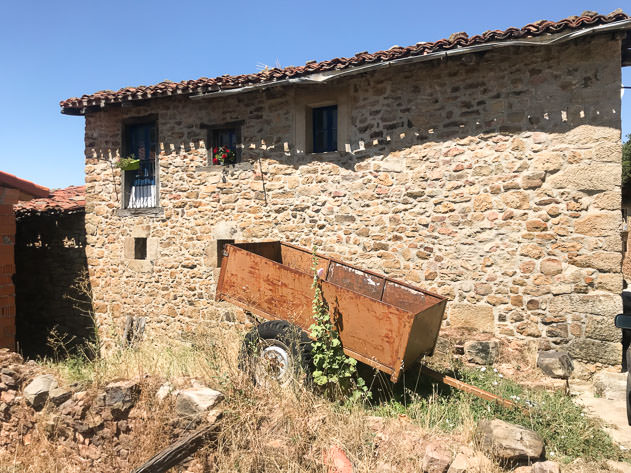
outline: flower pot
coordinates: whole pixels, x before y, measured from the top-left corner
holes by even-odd
[[[138,159],[134,159],[132,160],[128,160],[120,164],[120,168],[125,171],[129,171],[138,170],[140,167],[140,160]]]

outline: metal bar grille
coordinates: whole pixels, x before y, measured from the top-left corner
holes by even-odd
[[[131,184],[128,208],[149,208],[157,206],[157,200],[155,172],[155,160],[151,159],[140,159],[140,169],[131,172]]]

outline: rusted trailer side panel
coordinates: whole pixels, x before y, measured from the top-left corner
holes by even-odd
[[[337,262],[331,262],[327,280],[330,282],[352,290],[358,293],[372,298],[377,300],[381,300],[384,288],[385,278],[365,273],[350,266],[341,264]]]
[[[279,262],[286,266],[307,274],[312,275],[313,271],[313,257],[312,253],[285,243],[281,243],[281,253],[282,257]],[[318,261],[316,270],[322,270],[324,275],[328,274],[330,259],[322,255],[318,255]]]
[[[258,255],[271,260],[281,263],[282,259],[281,242],[277,241],[264,241],[266,242],[244,243],[239,243],[234,245],[247,251]]]
[[[218,300],[226,300],[268,319],[282,319],[291,322],[307,331],[312,323],[312,277],[308,274],[256,255],[235,246],[227,246],[228,256],[222,260],[222,269],[217,294]],[[338,326],[341,340],[347,354],[389,374],[398,376],[400,357],[413,322],[413,315],[393,306],[367,297],[327,281],[321,281],[323,295]]]
[[[409,367],[423,355],[432,355],[436,344],[441,325],[446,303],[445,299],[433,306],[416,315],[412,324],[404,351],[401,357],[404,367]]]
[[[227,246],[227,254],[222,261],[221,277],[217,289],[217,299],[229,301],[268,319],[283,319],[302,327],[309,326],[311,322],[310,314],[311,308],[310,289],[311,279],[306,274],[273,261],[256,255],[236,246]]]
[[[411,315],[393,306],[368,298],[357,293],[328,282],[322,282],[322,288],[323,296],[329,305],[332,316],[336,323],[345,352],[351,356],[358,358],[362,361],[391,375],[396,379],[401,366],[399,361],[401,352],[405,349],[405,345],[413,320]]]

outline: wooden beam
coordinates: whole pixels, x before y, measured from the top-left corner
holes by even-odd
[[[219,431],[218,421],[222,415],[218,415],[211,424],[201,428],[189,435],[177,441],[166,448],[159,452],[141,466],[133,470],[132,473],[164,473],[173,467],[181,463],[203,446],[206,443],[217,438]]]
[[[511,401],[461,381],[438,372],[426,366],[422,365],[422,369],[421,373],[427,374],[432,378],[442,383],[463,391],[474,395],[482,399],[494,402],[504,407],[511,408],[517,408],[523,410],[525,410]]]
[[[203,129],[208,129],[210,130],[228,128],[235,128],[243,126],[245,122],[244,120],[237,120],[239,121],[226,122],[222,123],[212,124],[200,123],[199,127]]]

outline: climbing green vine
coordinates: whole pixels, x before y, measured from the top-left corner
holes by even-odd
[[[369,399],[370,393],[364,381],[357,373],[357,364],[356,360],[345,355],[337,329],[331,319],[327,303],[323,299],[320,282],[317,272],[317,265],[318,259],[314,247],[312,268],[314,275],[312,286],[314,293],[312,308],[314,322],[310,327],[310,334],[313,339],[312,346],[312,353],[314,369],[312,375],[314,384],[328,397],[332,399],[345,396],[351,400]]]

